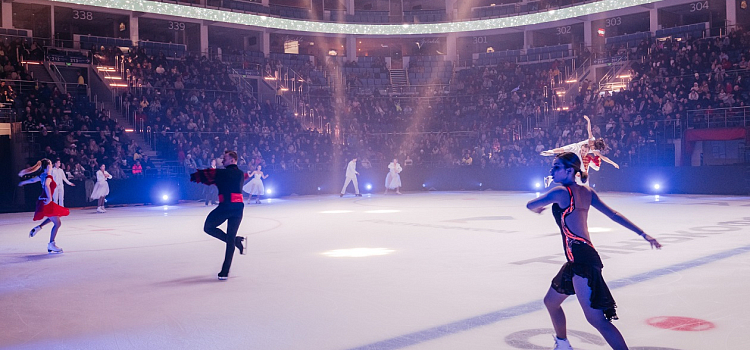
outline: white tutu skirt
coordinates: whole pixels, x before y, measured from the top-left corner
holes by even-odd
[[[254,178],[251,180],[243,186],[243,191],[251,195],[264,195],[264,186],[262,180],[259,178]]]
[[[401,182],[400,175],[396,173],[389,172],[387,176],[386,177],[385,186],[389,189],[395,189],[401,187]]]
[[[90,197],[91,200],[97,200],[101,197],[106,197],[109,193],[109,187],[107,181],[104,181],[100,182],[96,182]]]

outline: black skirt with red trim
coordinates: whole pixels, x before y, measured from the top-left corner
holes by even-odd
[[[570,244],[574,259],[564,264],[556,276],[552,280],[551,287],[560,294],[571,295],[575,295],[575,290],[573,284],[573,276],[577,275],[586,279],[591,292],[590,302],[592,308],[601,310],[609,321],[618,319],[615,309],[616,305],[615,301],[602,275],[603,264],[599,255],[594,248],[584,243],[573,241]]]

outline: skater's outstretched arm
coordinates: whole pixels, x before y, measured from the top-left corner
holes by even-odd
[[[590,118],[586,115],[583,116],[583,117],[587,122],[587,126],[588,138],[589,140],[593,140],[595,139],[593,135]]]
[[[592,195],[591,207],[592,206],[617,223],[636,233],[650,243],[651,247],[654,248],[660,249],[662,246],[657,240],[650,236],[620,213],[614,210],[601,201],[597,193],[591,189]]]
[[[600,157],[601,160],[608,163],[612,165],[617,169],[619,169],[619,165],[618,164],[607,157],[603,155],[597,150],[593,150],[592,152],[596,155]]]
[[[20,182],[19,181],[18,187],[37,182],[39,182],[42,180],[37,176],[34,177]]]

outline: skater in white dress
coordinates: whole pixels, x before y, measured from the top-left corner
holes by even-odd
[[[243,191],[249,194],[248,205],[252,200],[253,196],[257,197],[256,198],[255,204],[260,204],[260,196],[264,195],[265,191],[264,186],[262,180],[267,178],[269,175],[264,174],[261,170],[262,168],[259,164],[253,172],[248,171],[247,173],[251,180],[246,183],[243,187]]]
[[[388,164],[389,171],[386,177],[385,186],[386,187],[385,194],[387,194],[389,189],[393,190],[395,189],[397,194],[401,194],[400,189],[401,185],[400,173],[402,169],[397,159],[393,159],[392,163]]]
[[[105,198],[109,193],[109,188],[107,180],[113,177],[104,169],[106,168],[104,164],[102,164],[96,174],[97,181],[94,186],[94,188],[90,197],[91,200],[98,200],[97,213],[103,213],[107,211],[104,208]]]

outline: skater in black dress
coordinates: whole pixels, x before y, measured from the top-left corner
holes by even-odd
[[[589,208],[593,207],[617,223],[636,233],[648,242],[652,248],[661,249],[661,244],[623,216],[603,203],[594,190],[589,187],[576,184],[575,179],[577,174],[581,174],[582,181],[586,182],[586,174],[581,171],[581,160],[575,153],[566,152],[557,156],[550,172],[554,181],[562,185],[553,188],[543,195],[527,203],[527,208],[537,213],[541,213],[547,205],[552,204],[552,211],[563,237],[563,245],[567,261],[553,280],[544,302],[550,314],[556,334],[556,349],[572,349],[566,337],[566,319],[560,304],[570,295],[576,295],[588,322],[598,330],[612,348],[616,350],[628,349],[623,337],[610,320],[617,319],[615,302],[601,274],[603,264],[591,241],[587,225]]]
[[[245,238],[237,235],[238,229],[242,220],[244,207],[242,191],[241,189],[246,177],[245,173],[237,167],[238,155],[233,151],[225,151],[223,162],[225,169],[209,169],[199,170],[191,175],[191,181],[211,185],[217,185],[219,196],[219,204],[208,216],[204,225],[204,231],[210,235],[226,243],[225,259],[221,270],[218,275],[218,280],[227,280],[235,249],[239,249],[241,255],[245,253]],[[217,227],[227,220],[227,233]]]

